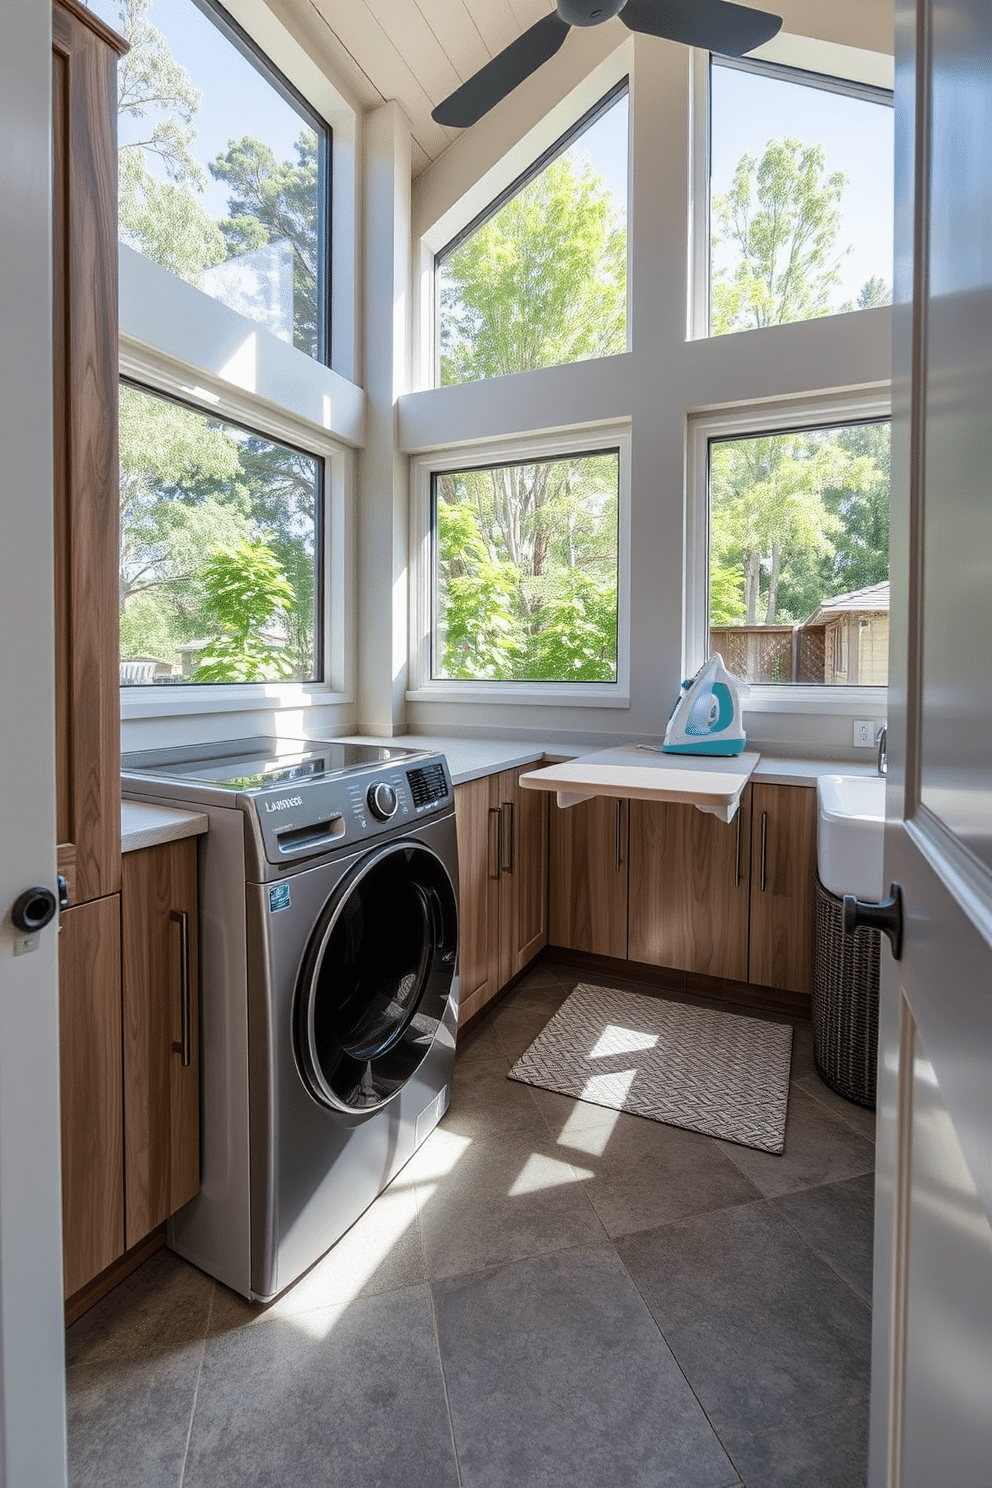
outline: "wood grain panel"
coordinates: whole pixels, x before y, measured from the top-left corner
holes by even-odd
[[[749,978],[750,982],[802,993],[812,993],[814,967],[816,790],[805,787],[755,784],[752,789],[752,851],[751,924]],[[765,821],[764,884],[762,888],[762,817]]]
[[[70,1297],[124,1252],[121,1038],[120,901],[117,894],[69,909],[62,914],[59,941],[59,968],[62,1172],[65,1294]]]
[[[489,815],[493,792],[490,777],[457,785],[454,790],[459,870],[459,949],[460,1001],[459,1021],[462,1025],[497,992],[497,973],[493,953],[497,930],[498,884],[489,871],[495,867],[495,819]]]
[[[81,7],[71,4],[53,7],[54,89],[54,219],[60,235],[53,254],[56,314],[54,356],[55,442],[55,525],[60,554],[57,560],[57,739],[58,839],[76,848],[77,896],[81,902],[116,892],[120,885],[118,624],[117,253],[116,56],[108,41],[114,35]]]
[[[597,797],[565,809],[554,807],[550,816],[550,876],[549,939],[551,944],[595,954],[621,958],[627,956],[627,924],[629,803],[610,797]]]
[[[509,770],[496,777],[497,804],[504,816],[504,859],[500,885],[498,985],[502,987],[521,971],[538,953],[548,941],[548,794],[520,787],[518,770]]]
[[[124,1123],[126,1244],[130,1248],[196,1193],[199,1186],[198,954],[196,840],[189,838],[124,855],[122,891]],[[181,1056],[182,1008],[181,936],[174,913],[186,913],[189,932],[190,1063],[184,1067]]]
[[[729,825],[691,805],[631,801],[630,840],[630,888],[628,918],[628,954],[631,960],[744,981],[748,971],[748,813],[745,801]]]

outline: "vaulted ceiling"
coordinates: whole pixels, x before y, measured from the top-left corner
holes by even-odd
[[[332,34],[340,73],[366,108],[374,108],[387,99],[396,100],[410,122],[413,140],[413,173],[415,177],[439,156],[459,132],[436,125],[430,116],[432,108],[530,26],[555,8],[554,0],[294,0],[293,9],[309,7]]]

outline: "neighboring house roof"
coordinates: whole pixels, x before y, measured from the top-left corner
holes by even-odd
[[[822,625],[843,613],[873,613],[888,612],[890,607],[890,585],[888,580],[835,596],[822,602],[814,613],[803,623],[803,628]]]

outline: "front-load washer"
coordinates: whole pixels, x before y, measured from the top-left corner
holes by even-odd
[[[200,810],[210,818],[208,832],[200,838],[201,978],[201,1185],[197,1196],[168,1222],[171,1248],[242,1295],[265,1302],[284,1290],[328,1250],[382,1191],[437,1124],[450,1099],[457,1026],[457,858],[452,787],[444,755],[380,746],[264,737],[126,754],[122,760],[125,797]]]

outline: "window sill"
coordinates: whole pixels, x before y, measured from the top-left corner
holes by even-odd
[[[780,713],[826,715],[838,717],[886,716],[888,708],[888,689],[883,686],[811,686],[784,684],[780,686],[752,684],[749,695],[742,703],[745,714],[765,713],[769,714]]]
[[[464,681],[431,683],[406,691],[407,701],[479,704],[485,705],[502,704],[612,708],[630,708],[629,693],[620,691],[617,684],[589,683],[513,683]]]
[[[213,685],[121,687],[120,692],[122,722],[134,719],[179,717],[206,714],[242,712],[264,709],[275,711],[353,702],[352,696],[317,683]]]

